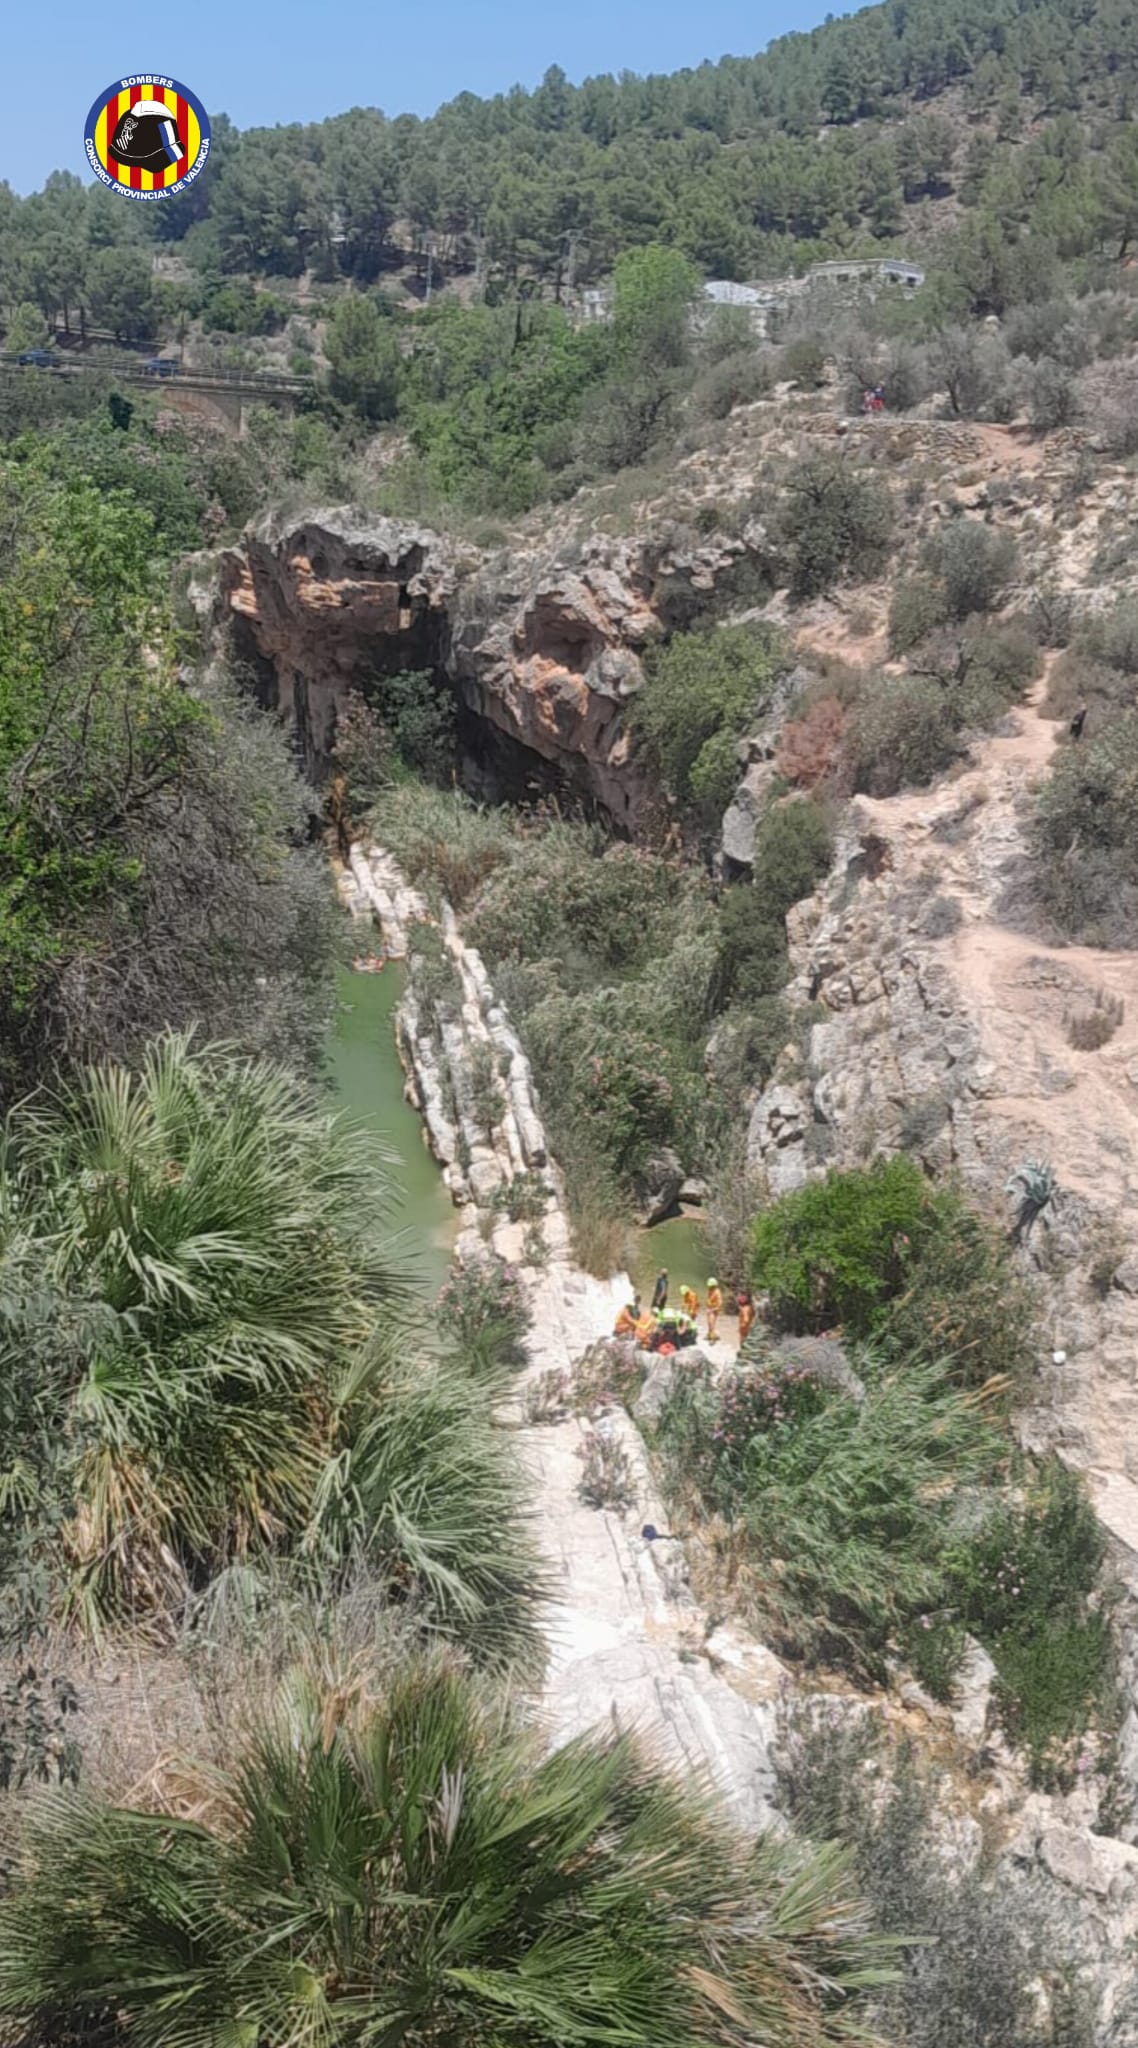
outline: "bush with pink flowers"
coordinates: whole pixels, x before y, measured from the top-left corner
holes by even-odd
[[[525,1361],[524,1342],[532,1322],[519,1270],[488,1251],[478,1258],[455,1264],[439,1296],[437,1306],[439,1327],[460,1352],[470,1371],[488,1373],[499,1367],[519,1368]]]

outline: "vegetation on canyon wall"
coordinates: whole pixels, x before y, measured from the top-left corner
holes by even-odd
[[[826,872],[831,839],[824,811],[807,799],[771,812],[758,835],[754,881],[721,892],[684,860],[613,842],[595,828],[555,820],[498,818],[451,794],[396,782],[378,801],[374,829],[418,884],[458,899],[468,935],[482,952],[533,1061],[551,1141],[564,1172],[580,1245],[605,1271],[623,1223],[654,1174],[660,1153],[676,1155],[688,1172],[710,1170],[722,1159],[738,1121],[742,1092],[765,1079],[790,1027],[779,996],[787,977],[786,911]],[[706,648],[713,675],[720,673],[716,636],[697,636],[697,644],[681,673],[693,675],[697,651]],[[429,990],[443,1017],[458,997],[452,980]],[[767,663],[766,639],[755,635],[760,661]],[[681,641],[672,641],[676,673],[681,668]],[[741,702],[751,697],[744,667]]]
[[[0,467],[0,506],[9,541],[0,576],[0,1095],[50,1074],[53,1061],[132,1053],[152,1031],[190,1024],[311,1066],[327,1028],[329,971],[337,943],[330,893],[317,853],[306,846],[309,801],[282,740],[223,674],[181,681],[166,556],[145,502],[79,470],[58,476],[38,444]]]
[[[0,379],[0,1100],[0,1789],[13,1825],[0,1880],[0,2008],[15,2039],[187,2041],[222,2032],[352,2042],[377,2025],[498,2043],[751,2039],[818,2048],[880,2028],[914,2048],[1084,2040],[1074,1986],[1037,1984],[1066,1966],[1037,1899],[941,1876],[929,1782],[857,1720],[789,1736],[782,1789],[796,1826],[852,1855],[747,1844],[622,1740],[586,1740],[541,1760],[499,1684],[534,1672],[543,1596],[524,1479],[493,1409],[522,1359],[527,1313],[514,1274],[473,1267],[444,1291],[433,1348],[408,1331],[381,1168],[322,1106],[319,1068],[339,941],[312,813],[281,733],[202,646],[171,565],[291,492],[465,520],[509,517],[629,471],[613,519],[696,451],[723,452],[738,407],[801,407],[742,497],[700,502],[694,536],[751,534],[748,602],[784,593],[778,630],[692,594],[648,654],[629,729],[662,803],[650,843],[631,846],[546,804],[518,814],[481,808],[445,784],[458,754],[454,698],[426,671],[372,677],[336,730],[334,764],[414,881],[456,906],[526,1044],[583,1256],[607,1267],[634,1209],[685,1172],[711,1176],[730,1225],[719,1273],[767,1293],[768,1320],[724,1382],[679,1368],[654,1436],[676,1515],[692,1517],[715,1588],[792,1656],[868,1685],[899,1671],[951,1702],[971,1637],[993,1658],[993,1715],[1040,1787],[1065,1788],[1105,1761],[1117,1708],[1101,1534],[1080,1483],[1052,1460],[1019,1454],[1007,1423],[1038,1349],[1031,1298],[1008,1240],[907,1158],[823,1179],[773,1205],[744,1169],[751,1098],[811,1020],[788,1001],[787,917],[828,872],[844,798],[932,782],[1046,670],[1049,708],[1089,723],[1032,799],[1031,913],[1092,944],[1134,941],[1137,623],[1131,599],[1074,620],[978,475],[942,504],[918,462],[799,437],[808,406],[849,409],[883,379],[892,412],[1053,432],[1077,423],[1121,464],[1134,456],[1135,25],[1129,0],[890,4],[699,72],[458,101],[426,123],[371,114],[240,136],[218,118],[210,176],[167,208],[123,208],[63,175],[26,202],[0,191],[0,294],[8,346],[38,346],[50,321],[190,339],[208,364],[287,366],[315,382],[294,418],[256,411],[233,444],[103,377]],[[928,268],[922,291],[824,317],[807,295],[762,346],[736,307],[692,319],[702,275],[770,275],[904,247]],[[151,1668],[198,1706],[184,1779],[159,1769],[151,1730],[116,1779],[88,1746],[98,1707],[70,1678],[78,1643]],[[803,609],[836,593],[855,627],[860,585],[888,570],[888,650],[871,667],[794,644]],[[712,880],[716,831],[762,721],[773,731],[749,880]],[[441,1025],[457,998],[453,966],[432,932],[418,934],[420,994]],[[579,322],[570,286],[611,280],[611,319]],[[931,1938],[900,1957],[868,1940],[854,1879],[882,1931]],[[18,1826],[30,1785],[80,1780]],[[490,1127],[499,1090],[488,1057],[477,1108]],[[1091,579],[1124,573],[1105,541]],[[429,242],[436,297],[418,304]],[[819,1338],[826,1370],[792,1347]]]
[[[780,1792],[788,1814],[810,1837],[846,1843],[879,1927],[917,1937],[902,1951],[900,1971],[877,2001],[876,2016],[883,2035],[923,2048],[958,2048],[962,2039],[998,2048],[1088,2048],[1095,2038],[1093,2019],[1079,1979],[1079,1949],[1056,1906],[1029,1873],[1009,1885],[1005,1865],[998,1882],[988,1853],[966,1872],[946,1850],[941,1790],[934,1770],[909,1741],[896,1742],[876,1714],[845,1714],[837,1707],[791,1706],[784,1715],[779,1757]]]

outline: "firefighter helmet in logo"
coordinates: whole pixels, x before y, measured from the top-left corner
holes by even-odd
[[[120,165],[138,165],[153,172],[162,171],[184,159],[185,151],[178,136],[173,117],[164,102],[146,98],[133,104],[128,112],[121,116],[112,138],[107,146],[109,155]]]
[[[205,167],[210,149],[210,125],[204,109],[194,94],[176,80],[157,74],[137,74],[114,83],[92,106],[85,129],[85,150],[91,169],[104,184],[128,198],[153,200],[170,196],[191,184]]]

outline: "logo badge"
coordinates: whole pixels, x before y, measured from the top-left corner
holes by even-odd
[[[102,183],[126,198],[151,201],[163,199],[187,188],[205,169],[210,149],[210,123],[200,100],[178,81],[156,74],[139,74],[117,81],[95,100],[87,119],[84,138],[87,161]]]

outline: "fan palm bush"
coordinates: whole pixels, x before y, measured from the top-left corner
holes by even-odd
[[[860,1675],[881,1676],[891,1636],[916,1612],[937,1602],[944,1588],[944,1561],[957,1491],[993,1479],[1005,1452],[1004,1438],[992,1424],[984,1396],[947,1387],[938,1364],[891,1366],[863,1351],[856,1360],[865,1382],[862,1398],[821,1385],[808,1370],[771,1366],[731,1377],[720,1388],[679,1381],[658,1419],[658,1439],[671,1496],[730,1523],[729,1562],[739,1597],[790,1652],[840,1661]]]
[[[45,1800],[25,1834],[18,1875],[0,1908],[0,2007],[7,2039],[121,2041],[185,2048],[224,2041],[268,2048],[391,2043],[537,2048],[544,2044],[769,2044],[769,2048],[812,2048],[866,2037],[859,2020],[868,1989],[886,1975],[886,1952],[869,1938],[842,1853],[738,1839],[702,1797],[657,1771],[627,1737],[583,1737],[547,1758],[457,1670],[434,1661],[404,1669],[380,1708],[342,1710],[335,1694],[295,1682],[283,1707],[227,1769],[189,1787],[195,1818],[111,1808],[79,1793]]]
[[[43,1344],[46,1303],[54,1373],[30,1396],[51,1439],[56,1473],[71,1498],[64,1540],[73,1570],[72,1601],[91,1621],[125,1603],[145,1608],[232,1556],[303,1525],[320,1463],[330,1389],[341,1360],[367,1338],[379,1312],[400,1298],[396,1271],[374,1228],[387,1188],[359,1138],[312,1107],[302,1087],[273,1065],[221,1051],[196,1051],[187,1037],[170,1035],[152,1044],[137,1075],[114,1065],[91,1069],[59,1096],[13,1113],[1,1171],[9,1269],[36,1267],[41,1290],[8,1338],[16,1350],[31,1323]]]
[[[155,1042],[136,1075],[115,1067],[94,1068],[57,1097],[14,1113],[0,1161],[0,1364],[7,1421],[0,1569],[12,1563],[30,1519],[41,1531],[55,1521],[68,1610],[90,1629],[117,1615],[162,1621],[231,1561],[282,1550],[333,1561],[365,1536],[400,1600],[413,1600],[432,1623],[460,1633],[494,1607],[498,1634],[509,1632],[530,1566],[520,1538],[521,1486],[460,1380],[432,1370],[417,1385],[407,1371],[380,1379],[372,1355],[378,1325],[388,1352],[404,1298],[392,1248],[381,1236],[388,1186],[367,1140],[314,1107],[302,1087],[274,1066],[171,1036]],[[482,1567],[492,1533],[507,1561],[497,1578]]]
[[[496,1425],[491,1398],[493,1383],[464,1369],[461,1360],[407,1360],[380,1342],[352,1364],[338,1393],[328,1457],[315,1491],[305,1551],[338,1581],[362,1563],[436,1632],[467,1644],[482,1662],[504,1663],[540,1654],[533,1609],[542,1581],[530,1533],[527,1488],[509,1436]]]

